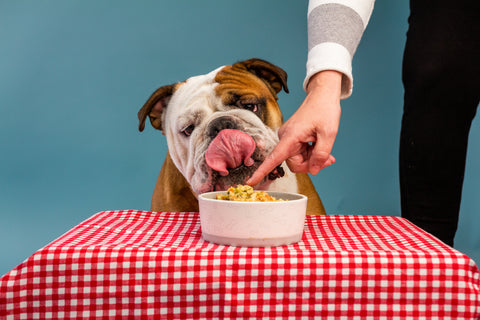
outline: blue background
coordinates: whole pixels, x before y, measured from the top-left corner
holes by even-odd
[[[166,152],[164,135],[148,126],[143,133],[138,133],[136,113],[156,87],[183,80],[189,76],[206,73],[219,66],[254,57],[266,59],[284,68],[289,75],[290,94],[280,93],[280,103],[287,119],[306,96],[302,88],[305,71],[307,41],[306,26],[307,1],[254,0],[152,1],[11,1],[0,2],[0,275],[9,271],[33,253],[91,215],[103,210],[134,209],[148,210],[155,182]],[[333,153],[338,162],[312,178],[329,214],[400,215],[397,157],[403,94],[401,79],[401,61],[407,27],[408,1],[377,1],[374,12],[354,59],[354,95],[342,103],[342,120]],[[457,249],[480,261],[480,165],[480,127],[477,118],[472,127],[460,222],[456,240]]]

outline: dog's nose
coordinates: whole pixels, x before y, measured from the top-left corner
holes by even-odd
[[[215,119],[210,123],[208,131],[208,135],[209,135],[211,139],[214,139],[218,134],[221,130],[228,129],[237,129],[237,126],[235,122],[232,118],[228,117],[222,117]]]

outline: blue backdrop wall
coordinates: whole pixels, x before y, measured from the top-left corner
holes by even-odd
[[[102,210],[131,209],[148,210],[155,181],[166,152],[166,142],[161,133],[149,127],[142,133],[138,133],[136,113],[151,93],[159,86],[183,80],[189,76],[206,73],[216,67],[252,57],[264,58],[282,67],[289,73],[290,94],[281,93],[280,103],[288,119],[305,96],[302,86],[305,69],[307,40],[306,25],[307,1],[254,0],[154,1],[43,1],[7,0],[0,3],[0,276],[15,267],[36,250],[53,240],[81,221]],[[403,90],[401,83],[401,61],[407,27],[408,1],[378,1],[354,60],[354,95],[342,103],[342,122],[333,152],[338,162],[312,178],[329,214],[400,215],[397,161]],[[480,126],[477,118],[472,128],[460,223],[455,247],[480,262],[480,165]]]

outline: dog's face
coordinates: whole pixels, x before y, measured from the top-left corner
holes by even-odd
[[[283,87],[287,93],[286,73],[281,69],[265,61],[257,59],[251,59],[214,70],[208,74],[189,78],[184,82],[159,88],[150,98],[138,113],[140,122],[139,129],[143,130],[147,115],[155,129],[162,130],[167,140],[170,156],[177,167],[197,194],[215,190],[224,190],[232,185],[243,184],[253,173],[278,142],[277,132],[283,121],[282,115],[277,103],[277,94]],[[258,188],[264,188],[273,180],[282,175],[282,168],[277,168]]]

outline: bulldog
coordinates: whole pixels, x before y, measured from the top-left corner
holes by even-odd
[[[143,132],[147,116],[154,128],[160,130],[166,136],[168,151],[155,186],[151,203],[151,211],[192,212],[198,211],[197,195],[208,191],[221,191],[238,184],[244,184],[279,141],[277,133],[283,122],[283,116],[277,102],[277,94],[283,89],[288,93],[286,71],[266,61],[258,59],[250,59],[221,67],[207,74],[192,77],[182,82],[161,87],[154,92],[138,112],[139,130]],[[301,193],[308,197],[307,214],[325,214],[325,209],[308,175],[304,173],[293,174],[284,163],[271,172],[255,189],[263,190]]]

